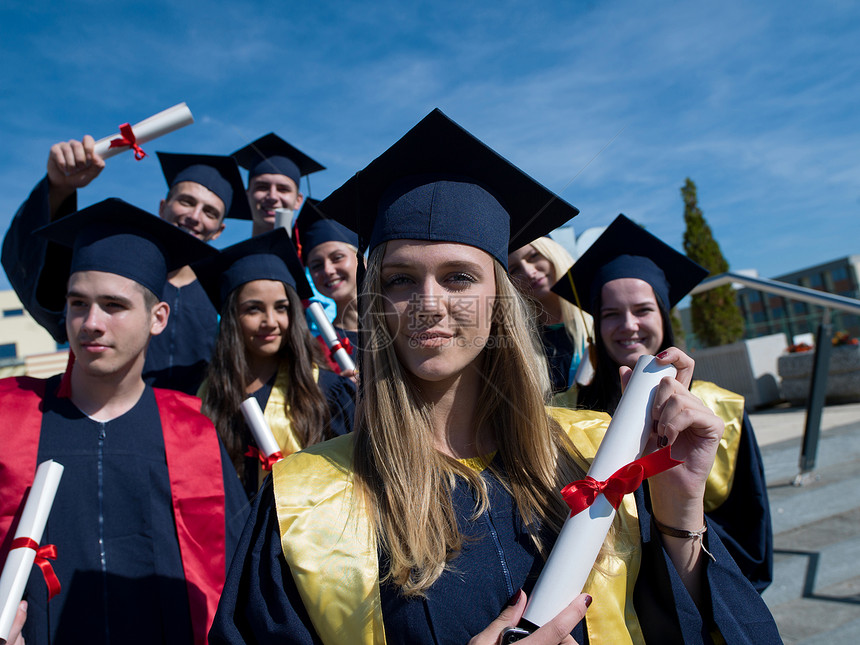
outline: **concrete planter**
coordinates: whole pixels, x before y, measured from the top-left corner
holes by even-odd
[[[717,347],[698,349],[692,355],[696,363],[693,378],[710,381],[745,397],[745,407],[749,411],[778,402],[781,397],[777,374],[777,359],[787,349],[787,340],[785,334],[780,333]]]
[[[860,401],[860,346],[838,346],[832,348],[830,357],[826,392],[827,402],[833,403],[840,402]],[[778,371],[781,378],[782,396],[796,406],[805,404],[808,396],[815,354],[814,351],[780,355],[778,362]]]

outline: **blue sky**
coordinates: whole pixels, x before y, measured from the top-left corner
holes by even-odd
[[[158,150],[225,154],[270,131],[276,132],[329,168],[311,177],[312,196],[324,197],[436,107],[582,211],[572,224],[578,232],[607,224],[621,211],[680,249],[684,225],[680,188],[689,175],[698,185],[699,203],[733,270],[756,269],[767,278],[860,251],[860,6],[853,2],[588,2],[373,2],[141,2],[5,0],[0,9],[0,226],[4,232],[13,213],[43,174],[50,144],[89,133],[98,138],[184,100],[195,114],[196,124],[144,146],[151,156],[137,163],[129,153],[108,160],[105,172],[78,196],[81,206],[115,195],[153,212],[166,189],[154,152]],[[218,247],[248,237],[251,225],[232,222]]]

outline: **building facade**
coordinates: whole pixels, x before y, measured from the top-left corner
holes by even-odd
[[[60,348],[47,331],[36,322],[25,309],[13,290],[1,290],[0,295],[0,376],[27,375],[44,377],[63,371],[66,363],[68,351],[65,345]]]
[[[737,291],[738,302],[745,320],[745,338],[754,338],[780,332],[785,333],[789,341],[802,334],[815,333],[825,311],[820,307],[747,288]],[[853,255],[773,278],[778,281],[860,300],[860,255]],[[834,331],[845,331],[854,337],[860,336],[860,316],[838,311],[831,310],[830,315]]]

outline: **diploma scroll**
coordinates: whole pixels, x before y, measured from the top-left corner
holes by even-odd
[[[342,346],[332,325],[326,316],[322,305],[318,302],[311,302],[308,308],[327,346],[331,352],[335,360],[342,371],[350,371],[355,369],[355,365],[348,353]]]
[[[575,373],[574,381],[575,385],[584,386],[590,385],[594,378],[595,372],[590,356],[590,352],[586,352],[580,361],[580,362]]]
[[[285,228],[290,236],[292,236],[292,226],[294,214],[294,210],[290,209],[280,208],[275,210],[275,228]]]
[[[615,508],[601,493],[591,506],[566,520],[555,544],[531,594],[523,619],[540,627],[553,618],[580,594],[602,546],[615,515]],[[624,393],[588,472],[588,476],[598,481],[606,480],[622,467],[641,456],[652,430],[651,412],[655,389],[665,376],[675,377],[676,371],[673,365],[658,365],[653,356],[642,356],[638,360]]]
[[[37,545],[41,541],[46,524],[64,468],[61,464],[49,459],[38,466],[33,483],[26,500],[14,538],[16,540],[30,540]],[[5,642],[8,636],[32,569],[37,554],[35,548],[25,547],[10,549],[0,577],[0,641]]]
[[[184,102],[165,110],[131,126],[135,141],[137,145],[143,144],[188,125],[194,122],[193,116],[186,104]],[[111,141],[118,139],[124,139],[123,133],[118,133],[98,140],[95,144],[95,152],[105,159],[109,158],[122,152],[132,149],[132,145],[124,145],[111,147]]]
[[[254,397],[249,397],[243,401],[240,407],[247,424],[251,430],[260,452],[272,461],[276,461],[282,458],[281,450],[268,424],[265,419],[259,404]]]

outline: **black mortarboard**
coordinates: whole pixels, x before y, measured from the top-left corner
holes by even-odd
[[[335,220],[324,217],[318,208],[319,200],[307,199],[296,221],[296,234],[295,243],[304,263],[312,249],[323,243],[333,241],[342,242],[357,248],[359,244],[358,235],[354,232]]]
[[[708,271],[700,266],[624,216],[620,214],[612,223],[552,288],[554,292],[569,301],[580,306],[593,315],[603,286],[609,281],[622,278],[638,278],[649,284],[666,310],[671,309],[692,289],[708,275]],[[574,287],[580,298],[578,303],[574,292]]]
[[[198,183],[214,193],[225,203],[225,217],[234,219],[247,220],[253,219],[240,173],[235,160],[230,156],[156,152],[169,188],[183,181],[188,181]]]
[[[54,242],[72,248],[70,274],[81,271],[101,271],[126,277],[144,286],[160,298],[169,272],[218,252],[188,233],[145,211],[116,198],[110,198],[37,229],[36,233]],[[65,292],[67,280],[57,277],[57,288]]]
[[[218,311],[231,292],[242,285],[255,280],[277,280],[288,284],[296,290],[300,299],[310,298],[313,293],[286,229],[278,228],[270,232],[253,237],[223,249],[216,256],[205,259],[192,266],[202,286]]]
[[[319,210],[358,233],[362,251],[392,239],[411,239],[465,243],[486,251],[506,267],[508,250],[518,248],[547,233],[574,217],[578,210],[531,178],[450,119],[436,108],[386,151],[320,203]]]
[[[278,174],[291,178],[299,187],[300,177],[325,169],[325,167],[273,133],[269,133],[231,154],[238,164],[249,171],[249,184],[251,178],[261,174]]]

